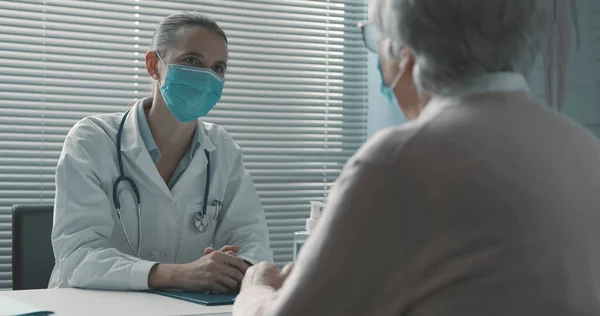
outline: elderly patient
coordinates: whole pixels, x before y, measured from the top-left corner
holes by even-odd
[[[350,160],[331,193],[324,216],[302,251],[294,268],[281,273],[273,266],[261,264],[248,271],[234,309],[234,315],[374,315],[517,316],[600,315],[600,146],[597,139],[572,121],[533,100],[524,77],[532,70],[540,45],[540,32],[544,23],[542,0],[380,0],[374,2],[370,23],[363,25],[367,46],[379,54],[383,82],[382,91],[413,121],[378,133]],[[381,38],[372,38],[377,30]]]

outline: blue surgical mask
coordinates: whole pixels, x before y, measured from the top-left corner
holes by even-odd
[[[400,70],[389,87],[387,86],[386,86],[383,75],[380,62],[378,62],[378,71],[380,75],[380,91],[384,97],[388,100],[391,105],[395,107],[395,110],[400,110],[399,105],[395,96],[394,89],[400,78],[402,74]]]
[[[193,121],[208,114],[220,99],[221,97],[224,84],[224,79],[210,69],[165,63],[167,67],[167,73],[163,85],[159,88],[167,106],[174,117],[181,122],[188,122]],[[159,55],[159,59],[162,60]]]

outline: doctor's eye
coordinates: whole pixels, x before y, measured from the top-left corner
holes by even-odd
[[[224,74],[225,72],[225,67],[221,65],[216,65],[213,67],[213,71],[217,73],[218,74]]]
[[[189,56],[191,57],[186,57],[183,61],[185,65],[194,66],[200,66],[200,62],[197,57]]]

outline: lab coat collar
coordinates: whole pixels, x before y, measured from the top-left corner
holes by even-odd
[[[196,132],[196,136],[199,142],[200,146],[199,150],[203,150],[202,151],[206,150],[210,152],[216,150],[216,146],[213,141],[208,135],[207,133],[205,124],[200,121],[199,120],[197,125]]]
[[[151,98],[144,98],[140,103],[141,106],[138,106],[136,112],[135,110],[135,115],[137,115],[138,126],[140,135],[154,163],[157,163],[160,159],[161,155],[158,147],[152,135],[145,113],[145,109],[151,107]]]
[[[135,166],[143,173],[165,194],[170,197],[172,196],[170,191],[167,185],[162,178],[157,169],[148,151],[139,131],[139,119],[137,112],[142,105],[144,98],[135,102],[133,106],[129,110],[123,129],[121,137],[122,143],[121,150],[124,157],[135,163]],[[138,186],[145,182],[138,182]],[[117,123],[120,124],[121,120]]]
[[[122,136],[122,151],[125,152],[136,151],[138,154],[143,149],[147,147],[140,133],[140,122],[137,113],[140,109],[138,108],[144,106],[144,103],[151,102],[152,98],[148,97],[136,101],[132,107],[128,116],[127,116]],[[199,147],[198,149],[203,151],[206,150],[211,152],[217,149],[214,143],[207,134],[205,125],[199,120],[195,131],[196,135],[194,136],[195,142]]]
[[[160,175],[152,159],[140,134],[138,116],[136,113],[143,104],[145,99],[139,99],[132,107],[129,114],[126,119],[122,135],[122,152],[127,158],[135,162],[138,167],[159,187],[161,191],[171,198],[173,197],[171,191]],[[196,130],[198,134],[197,138],[201,140],[199,150],[203,151],[214,151],[216,147],[212,140],[208,136],[204,124],[199,121]],[[207,162],[205,157],[202,154],[201,157],[195,157],[190,165],[183,174],[181,178],[192,177],[191,173],[198,173],[206,167]],[[182,179],[180,179],[176,185],[177,186]],[[193,163],[195,168],[191,168]]]
[[[125,122],[122,133],[121,138],[122,143],[121,148],[123,152],[130,152],[135,150],[139,154],[145,146],[144,142],[139,132],[139,125],[137,113],[139,105],[141,106],[143,99],[141,99],[136,101],[130,109]],[[122,123],[119,120],[118,124]],[[117,129],[119,126],[117,124]]]

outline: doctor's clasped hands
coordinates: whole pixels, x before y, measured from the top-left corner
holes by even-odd
[[[249,266],[240,258],[236,254],[239,249],[239,246],[226,246],[217,251],[211,248],[207,248],[204,256],[195,261],[184,264],[160,264],[156,266],[151,270],[149,278],[149,286],[152,288],[164,288],[198,292],[231,292],[237,290]]]

